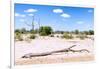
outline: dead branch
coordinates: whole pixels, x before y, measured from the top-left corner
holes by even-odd
[[[89,53],[90,52],[86,49],[76,50],[70,49],[72,48],[76,46],[77,45],[74,45],[68,48],[56,51],[49,52],[41,53],[32,53],[26,54],[23,56],[21,57],[24,58],[30,58],[34,57],[45,56],[50,55],[54,53],[65,52],[85,52],[85,51]]]

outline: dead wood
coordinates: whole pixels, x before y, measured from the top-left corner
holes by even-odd
[[[70,49],[72,48],[76,46],[77,45],[74,45],[70,47],[65,49],[55,51],[42,53],[32,53],[26,54],[23,56],[21,57],[24,58],[30,58],[34,57],[45,56],[50,55],[54,53],[65,52],[85,52],[85,51],[89,53],[90,52],[86,49],[76,50]]]

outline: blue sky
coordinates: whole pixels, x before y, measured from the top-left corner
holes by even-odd
[[[35,29],[38,28],[39,28],[38,24],[39,18],[40,20],[40,26],[50,26],[52,27],[54,31],[72,31],[77,29],[81,31],[88,30],[93,30],[94,20],[94,9],[92,8],[87,8],[77,7],[61,6],[55,6],[41,5],[25,4],[15,4],[15,29],[27,28],[25,29],[29,30],[32,28],[26,24],[28,24],[31,25],[33,16],[34,16],[34,21]]]

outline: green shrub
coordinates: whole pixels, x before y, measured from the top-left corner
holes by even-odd
[[[30,30],[31,35],[32,34],[35,34],[35,31],[34,30]]]
[[[19,41],[23,41],[22,37],[21,39],[20,37]]]
[[[73,39],[74,37],[70,34],[64,33],[62,37],[62,38],[69,39]]]
[[[21,34],[22,33],[16,33],[15,35],[15,39],[20,40],[18,41],[23,41]]]
[[[58,34],[56,37],[59,38]]]
[[[79,34],[79,30],[75,30],[74,32],[75,34]]]
[[[82,32],[86,35],[94,35],[94,31],[92,30],[88,30],[90,31],[84,31]]]
[[[52,28],[48,26],[43,26],[39,28],[39,32],[41,36],[47,36],[51,34],[52,32]]]
[[[30,34],[30,39],[35,39],[36,37],[33,33],[31,36]]]
[[[89,35],[94,35],[94,31],[93,30],[89,30]]]
[[[83,31],[81,34],[89,35],[89,32],[87,31]]]
[[[25,28],[23,28],[20,30],[22,34],[26,34],[27,32]]]
[[[50,37],[54,37],[53,33],[51,36],[50,34]]]
[[[48,35],[44,32],[40,32],[40,35],[42,36],[46,36]]]
[[[81,38],[79,39],[84,40],[85,38],[89,38],[85,35],[78,35],[77,38]]]
[[[27,32],[28,31],[24,28],[20,29],[16,29],[15,32],[15,33],[26,34]]]

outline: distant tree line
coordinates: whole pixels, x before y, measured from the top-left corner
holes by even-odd
[[[30,34],[35,34],[39,33],[40,35],[45,36],[50,35],[53,31],[51,27],[47,26],[43,26],[38,29],[32,30],[27,30],[24,28],[20,29],[16,29],[15,31],[16,35],[18,33],[23,34],[32,33]]]
[[[94,31],[93,30],[83,31],[76,30],[72,31],[55,31],[54,34],[65,34],[63,33],[72,34],[77,34],[75,35],[79,34],[92,35],[94,35]]]
[[[72,31],[53,31],[53,29],[49,26],[42,26],[38,29],[32,30],[27,30],[24,28],[20,29],[16,29],[15,32],[15,39],[17,39],[21,41],[23,41],[22,33],[23,34],[31,34],[29,38],[31,39],[35,39],[36,37],[35,33],[36,34],[39,34],[41,36],[46,36],[50,35],[50,37],[54,37],[54,34],[58,34],[62,34],[62,36],[60,36],[62,38],[68,39],[72,39],[75,37],[72,35],[76,35],[76,38],[85,39],[83,38],[88,38],[87,35],[94,35],[94,31],[93,30],[83,31],[76,30]],[[57,35],[58,38],[59,36]]]
[[[76,30],[72,31],[53,31],[53,29],[49,26],[42,26],[38,29],[32,30],[27,30],[24,28],[20,29],[16,29],[15,32],[16,34],[21,33],[19,34],[24,34],[28,33],[35,34],[39,33],[41,36],[46,36],[52,34],[65,34],[63,33],[72,34],[77,34],[75,35],[79,34],[92,35],[94,35],[94,31],[93,30],[83,31]]]

